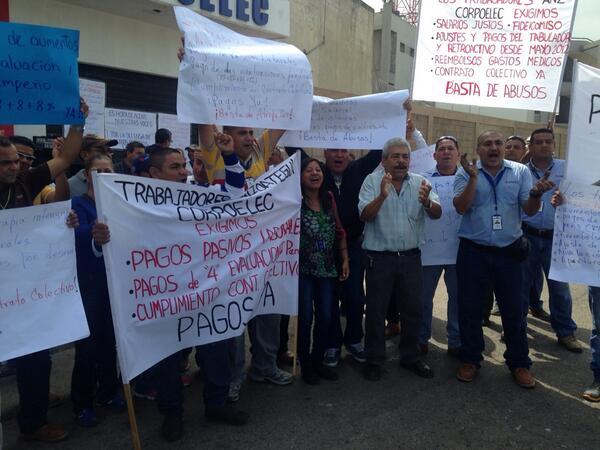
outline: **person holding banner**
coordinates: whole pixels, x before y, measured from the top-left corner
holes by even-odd
[[[438,220],[442,212],[437,194],[431,191],[431,185],[420,175],[408,172],[410,160],[410,145],[404,138],[392,138],[385,143],[382,154],[383,171],[377,171],[367,176],[360,190],[358,208],[361,220],[365,221],[363,248],[366,252],[366,327],[365,347],[367,362],[364,373],[366,379],[374,381],[381,379],[381,367],[385,360],[385,316],[390,301],[397,301],[401,319],[400,366],[424,378],[433,378],[433,370],[420,359],[418,338],[423,319],[423,305],[422,300],[423,278],[419,246],[423,238],[425,215]]]
[[[106,226],[97,222],[97,216],[91,172],[113,173],[113,165],[111,159],[105,154],[97,153],[86,160],[85,167],[88,190],[86,194],[72,198],[72,206],[80,221],[80,225],[75,231],[78,275],[79,287],[90,332],[90,336],[75,343],[75,359],[71,382],[71,396],[77,423],[83,427],[97,426],[97,418],[93,407],[94,393],[98,404],[116,411],[123,411],[126,406],[119,389],[120,382],[117,374],[115,337],[112,321],[106,273],[101,246],[109,242],[109,235]]]
[[[78,156],[81,145],[83,125],[73,125],[70,129],[61,154],[31,170],[19,173],[19,156],[15,146],[5,139],[0,140],[0,210],[31,206],[36,195],[55,178],[66,171]],[[20,406],[18,417],[19,428],[24,439],[46,442],[54,442],[62,440],[68,436],[68,432],[60,426],[47,422],[51,360],[49,350],[44,350],[15,359]],[[87,117],[88,107],[81,99],[81,110],[83,117]],[[76,225],[76,218],[71,220],[71,225]]]
[[[337,380],[339,375],[323,364],[324,353],[331,324],[333,310],[335,279],[342,281],[348,278],[349,270],[349,262],[346,236],[339,217],[333,194],[326,190],[320,162],[312,157],[302,161],[301,170],[301,184],[303,199],[301,212],[299,297],[298,316],[298,357],[301,367],[303,380],[308,384],[314,385],[319,383],[319,378]],[[336,249],[340,254],[341,266],[339,272],[336,266]],[[310,338],[313,322],[313,308],[315,320],[311,353]]]
[[[570,351],[576,353],[582,353],[582,348],[574,335],[577,327],[572,318],[572,300],[568,283],[553,280],[548,278],[552,253],[554,218],[554,209],[548,207],[551,200],[552,192],[545,192],[540,201],[541,205],[535,216],[523,216],[522,228],[524,233],[531,244],[531,251],[524,267],[524,287],[523,294],[525,301],[529,301],[530,311],[533,316],[544,319],[544,315],[540,315],[540,311],[544,312],[542,306],[541,296],[542,284],[536,280],[543,269],[548,286],[550,313],[550,323],[557,336],[557,343]],[[538,181],[548,173],[548,178],[558,186],[564,177],[565,161],[553,158],[554,150],[554,132],[548,128],[540,128],[531,133],[529,149],[531,154],[531,159],[527,165],[533,177]],[[530,301],[530,293],[533,289],[534,291]]]
[[[431,330],[433,307],[433,300],[439,280],[443,270],[445,284],[448,296],[447,311],[447,332],[448,346],[447,353],[451,356],[458,356],[461,347],[458,319],[458,298],[456,268],[455,263],[445,265],[429,265],[423,266],[423,303],[424,307],[423,320],[419,337],[419,343],[421,354],[426,354],[428,350],[428,342],[431,337]],[[428,178],[435,177],[454,176],[457,171],[459,156],[459,145],[457,139],[452,136],[442,136],[435,142],[435,151],[433,156],[436,161],[436,167],[422,174]],[[456,214],[455,211],[444,211],[443,215]],[[448,230],[453,233],[454,239],[456,239],[456,230]]]
[[[499,132],[493,130],[482,133],[477,139],[477,153],[480,159],[469,164],[464,153],[461,157],[461,166],[455,177],[453,202],[457,212],[462,215],[459,231],[460,242],[457,257],[459,323],[461,342],[460,358],[461,364],[456,375],[458,380],[470,383],[476,376],[481,363],[484,344],[482,327],[483,293],[491,285],[499,304],[507,349],[504,356],[515,381],[520,387],[535,388],[535,379],[529,371],[531,364],[526,332],[526,304],[523,300],[523,263],[528,257],[529,245],[522,232],[520,209],[532,217],[540,208],[542,195],[555,185],[545,174],[532,188],[531,174],[525,165],[504,160],[504,139]]]
[[[583,391],[582,397],[586,400],[592,402],[600,402],[600,286],[588,286],[588,292],[589,306],[592,318],[592,326],[590,338],[591,358],[590,365],[593,375],[593,381],[591,385]],[[556,190],[552,196],[550,201],[552,206],[555,208],[561,205],[566,201],[560,190]]]

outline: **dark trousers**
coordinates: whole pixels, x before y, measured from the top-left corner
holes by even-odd
[[[522,263],[518,262],[506,252],[487,250],[476,246],[469,241],[461,239],[457,256],[458,298],[459,308],[459,324],[461,339],[460,358],[462,362],[473,364],[479,367],[483,358],[484,340],[481,319],[485,302],[483,293],[491,287],[496,296],[500,311],[507,349],[503,355],[510,370],[518,368],[529,368],[531,364],[526,333],[526,322],[525,315],[528,305],[523,301],[522,288]]]
[[[228,340],[224,340],[196,347],[195,357],[203,378],[203,395],[205,410],[217,408],[225,405],[231,379],[231,370],[229,356]],[[183,412],[183,387],[179,370],[181,358],[181,353],[177,352],[163,360],[155,366],[155,377],[158,387],[157,405],[160,413],[169,416],[181,416]]]
[[[75,358],[71,382],[71,397],[76,414],[83,409],[93,408],[94,391],[98,402],[104,402],[110,400],[116,395],[120,383],[117,372],[116,357],[116,346],[109,301],[108,297],[89,295],[82,291],[83,302],[90,333],[89,337],[75,343]]]
[[[385,316],[390,302],[396,302],[400,314],[401,336],[399,347],[400,361],[406,364],[414,363],[419,357],[418,338],[423,319],[423,302],[422,298],[423,280],[420,251],[416,250],[412,254],[399,256],[390,252],[366,252],[366,292],[365,349],[368,363],[382,365],[385,360]]]
[[[20,402],[20,406],[18,416],[18,422],[21,433],[32,433],[47,423],[47,417],[50,373],[51,369],[51,360],[49,350],[44,350],[39,352],[34,353],[17,358],[14,361]]]
[[[333,307],[333,292],[335,280],[331,278],[322,278],[309,275],[300,274],[299,281],[298,330],[298,341],[297,346],[298,358],[301,364],[305,366],[311,359],[314,364],[320,364],[322,361],[331,324]],[[311,330],[313,330],[312,348],[311,353]],[[313,310],[314,312],[315,324],[313,329]]]
[[[338,281],[341,293],[341,299],[344,309],[346,317],[346,325],[344,333],[341,328],[339,301],[334,300],[333,305],[332,318],[329,341],[327,345],[328,348],[341,348],[342,344],[347,346],[356,344],[361,342],[363,337],[363,320],[365,300],[364,285],[364,276],[365,272],[363,252],[361,248],[361,243],[359,238],[348,242],[348,251],[350,262],[350,270],[348,279],[342,282]]]
[[[290,319],[290,316],[282,315],[280,323],[280,342],[279,346],[278,355],[285,354],[288,350],[289,335],[288,331]]]

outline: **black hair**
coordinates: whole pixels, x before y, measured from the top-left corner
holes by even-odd
[[[165,159],[168,155],[173,153],[177,153],[181,154],[181,151],[177,149],[166,147],[167,148],[159,147],[155,147],[150,154],[148,165],[148,171],[152,166],[162,171],[162,167],[165,161]]]
[[[137,148],[145,148],[144,144],[143,144],[140,142],[136,141],[132,141],[127,144],[125,149],[127,153],[131,153]]]
[[[34,142],[30,139],[26,137],[22,136],[14,135],[16,136],[12,136],[8,137],[8,140],[13,144],[22,145],[30,148],[34,150],[36,149]]]
[[[331,194],[326,188],[325,183],[325,179],[324,175],[325,173],[323,165],[320,161],[314,158],[306,158],[301,161],[301,175],[311,162],[317,162],[319,165],[323,174],[323,181],[319,189],[318,194],[321,205],[324,211],[329,212],[332,210],[332,205]],[[301,183],[301,189],[303,197],[302,205],[306,206],[304,199],[304,188]]]
[[[161,128],[156,131],[155,136],[155,142],[158,144],[165,144],[172,139],[172,132],[165,128]]]
[[[435,145],[435,151],[439,150],[438,149],[438,147],[441,141],[446,140],[450,140],[454,143],[457,150],[459,150],[459,145],[457,140],[455,137],[447,135],[448,136],[442,136],[437,139]]]
[[[0,147],[13,147],[13,145],[11,141],[7,138],[3,137],[0,137]]]
[[[516,135],[511,135],[513,136],[509,136],[505,141],[505,143],[511,140],[516,140],[520,141],[523,145],[525,147],[527,147],[526,141],[520,136]]]
[[[95,161],[100,160],[108,160],[111,164],[112,165],[112,159],[105,153],[95,152],[93,155],[84,162],[84,170],[89,171]]]
[[[551,134],[554,141],[554,133],[552,129],[548,128],[538,128],[531,133],[530,138],[530,143],[533,142],[534,136],[538,134],[547,133]]]

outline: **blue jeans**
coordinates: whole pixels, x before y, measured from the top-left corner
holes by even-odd
[[[332,319],[333,305],[334,278],[321,278],[309,275],[300,274],[299,281],[298,333],[297,353],[300,364],[307,364],[311,359],[313,363],[318,364],[322,362]],[[313,320],[313,310],[314,308],[315,324],[313,331],[313,341],[311,353],[311,331]]]
[[[47,420],[50,375],[51,369],[51,360],[49,350],[43,350],[38,352],[26,355],[15,359],[16,375],[20,403],[18,417],[18,422],[21,433],[32,433],[46,424]]]
[[[600,380],[600,286],[595,287],[590,285],[589,290],[589,304],[592,317],[592,327],[590,339],[590,343],[592,358],[590,366],[596,380]]]
[[[572,318],[572,300],[569,288],[568,283],[548,279],[552,250],[552,239],[548,239],[526,233],[526,235],[531,244],[531,251],[527,260],[523,266],[523,295],[526,302],[529,302],[530,290],[535,287],[536,291],[535,297],[539,299],[541,292],[541,283],[536,283],[536,278],[542,269],[545,275],[548,284],[549,298],[549,305],[551,316],[551,325],[558,337],[569,336],[573,335],[577,328],[575,323]]]
[[[504,251],[493,251],[479,247],[465,239],[461,239],[457,256],[457,264],[459,323],[461,342],[460,358],[462,362],[476,365],[478,368],[483,359],[484,341],[482,326],[483,299],[482,294],[491,286],[495,294],[500,309],[507,350],[503,353],[506,363],[511,370],[518,368],[527,368],[531,366],[526,332],[527,326],[525,314],[529,304],[522,299],[522,265]]]
[[[459,348],[461,344],[460,338],[458,318],[458,292],[456,269],[456,265],[423,266],[423,302],[424,310],[423,321],[420,332],[419,339],[419,344],[426,344],[431,337],[432,320],[433,300],[437,286],[443,270],[444,272],[444,280],[446,287],[448,296],[447,315],[447,327],[446,325],[448,344],[448,348]]]
[[[339,303],[334,300],[330,335],[327,347],[340,349],[343,344],[347,347],[361,342],[364,335],[363,330],[363,319],[365,302],[364,281],[365,270],[364,265],[364,258],[360,240],[356,239],[348,242],[348,253],[350,258],[349,275],[348,279],[342,282],[339,282],[342,294],[341,299],[344,307],[346,318],[346,327],[344,332],[342,332],[340,317]]]

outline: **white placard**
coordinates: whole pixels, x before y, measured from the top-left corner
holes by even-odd
[[[596,286],[600,286],[600,187],[592,186],[574,182],[564,179],[559,187],[565,198],[565,203],[556,209],[551,263],[549,277],[554,280]]]
[[[172,140],[171,147],[183,150],[190,145],[190,123],[182,123],[177,120],[177,115],[158,113],[158,128],[165,128],[172,132]]]
[[[227,193],[185,184],[115,174],[95,176],[94,185],[98,214],[110,227],[111,241],[104,249],[113,319],[124,380],[129,380],[166,357],[181,349],[226,339],[241,334],[249,320],[256,315],[276,313],[293,315],[297,314],[298,276],[298,259],[301,194],[300,189],[299,158],[296,154],[257,180],[245,197],[230,200]],[[132,239],[132,230],[147,229]]]
[[[80,96],[85,100],[89,108],[89,113],[85,123],[85,134],[94,134],[103,137],[105,132],[104,126],[105,116],[106,83],[80,78],[79,83]],[[70,127],[69,125],[65,125],[65,136],[67,135]]]
[[[442,210],[442,214],[441,218],[437,220],[433,220],[426,216],[425,220],[424,243],[421,247],[421,257],[423,266],[439,265],[452,265],[456,264],[456,258],[459,244],[458,231],[461,219],[453,205],[454,192],[453,188],[455,176],[444,176],[442,177],[429,177],[428,180],[432,186],[432,190],[438,194]]]
[[[300,131],[287,131],[280,140],[281,145],[298,147],[319,148],[364,149],[380,149],[388,139],[395,137],[404,137],[406,130],[406,111],[402,105],[409,97],[408,90],[395,91],[333,100],[326,97],[315,96],[313,102],[310,130]]]
[[[77,276],[74,231],[66,226],[66,218],[71,207],[70,201],[0,211],[0,362],[78,340],[90,335],[79,291]]]
[[[154,144],[156,129],[156,114],[144,112],[124,110],[120,109],[105,108],[105,135],[106,139],[115,139],[119,141],[117,148],[124,149],[127,144],[132,141],[138,141],[146,146]]]
[[[180,66],[177,97],[177,112],[179,119],[183,122],[251,127],[300,130],[309,128],[313,90],[311,67],[305,55],[293,45],[257,38],[252,38],[237,33],[183,7],[175,7],[175,13],[179,28],[185,34],[185,56]]]
[[[427,147],[423,147],[411,152],[410,156],[409,171],[414,173],[423,174],[428,171],[434,169],[436,166],[436,162],[433,156],[435,149],[435,144]]]
[[[545,1],[514,1],[474,2],[470,0],[427,0],[421,2],[416,59],[413,80],[413,99],[419,100],[483,106],[548,111],[554,111],[563,68],[570,42],[572,22],[576,0]]]
[[[574,70],[571,94],[571,110],[569,124],[566,176],[567,179],[585,184],[595,184],[600,185],[600,69],[591,67],[577,62],[574,66]]]

